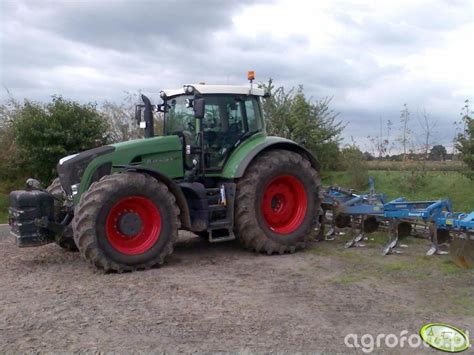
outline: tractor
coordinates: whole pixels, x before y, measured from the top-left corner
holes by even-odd
[[[292,252],[305,246],[318,221],[320,180],[318,163],[313,154],[302,145],[287,139],[266,135],[261,99],[269,96],[267,90],[253,85],[251,76],[249,85],[238,86],[197,84],[171,90],[164,90],[160,92],[161,104],[154,105],[142,94],[142,104],[136,106],[136,118],[144,132],[144,138],[99,147],[62,158],[57,165],[58,178],[45,190],[37,180],[29,179],[25,190],[10,192],[9,225],[19,247],[38,246],[54,242],[67,250],[79,250],[83,258],[99,269],[119,272],[146,269],[163,263],[172,252],[180,230],[187,230],[213,243],[238,239],[247,249],[269,254]],[[163,134],[155,137],[154,126],[154,115],[163,120]]]

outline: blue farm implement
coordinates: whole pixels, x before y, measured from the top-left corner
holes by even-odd
[[[449,252],[441,250],[440,245],[451,243],[451,254],[457,265],[464,267],[474,266],[474,259],[469,244],[474,243],[474,212],[469,213],[453,212],[451,200],[408,201],[401,197],[390,201],[386,201],[386,196],[375,192],[373,179],[370,179],[370,191],[362,194],[356,194],[353,190],[349,190],[338,187],[328,187],[322,194],[322,210],[320,214],[321,229],[318,236],[319,240],[330,240],[335,237],[337,228],[352,227],[352,239],[346,243],[345,247],[364,246],[360,243],[365,239],[365,234],[374,232],[382,226],[389,228],[389,239],[383,250],[383,255],[401,252],[396,247],[405,246],[398,241],[403,238],[409,236],[415,227],[421,227],[428,232],[428,237],[432,244],[426,255],[445,254]],[[331,229],[327,234],[324,227],[329,224]]]

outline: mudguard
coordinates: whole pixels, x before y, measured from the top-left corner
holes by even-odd
[[[266,136],[262,134],[258,134],[245,141],[232,153],[225,166],[221,174],[222,178],[226,178],[230,179],[239,178],[243,176],[247,168],[253,160],[257,156],[265,151],[276,149],[283,149],[293,151],[303,155],[308,159],[315,170],[319,171],[320,166],[317,160],[309,150],[298,144],[290,140],[284,138],[271,136]]]

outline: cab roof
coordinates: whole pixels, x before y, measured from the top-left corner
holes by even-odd
[[[263,97],[267,95],[265,90],[262,88],[260,88],[256,85],[251,86],[224,85],[218,85],[196,84],[185,84],[182,88],[178,89],[165,89],[160,92],[161,96],[170,97],[184,94],[188,93],[187,88],[190,87],[194,88],[194,92],[200,94],[233,94],[248,95],[261,96]]]

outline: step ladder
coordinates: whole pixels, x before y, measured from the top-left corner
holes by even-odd
[[[234,183],[223,183],[219,188],[210,188],[206,189],[208,201],[209,221],[208,219],[209,241],[212,243],[233,240],[236,238],[233,231],[234,223],[234,205],[236,186]]]

